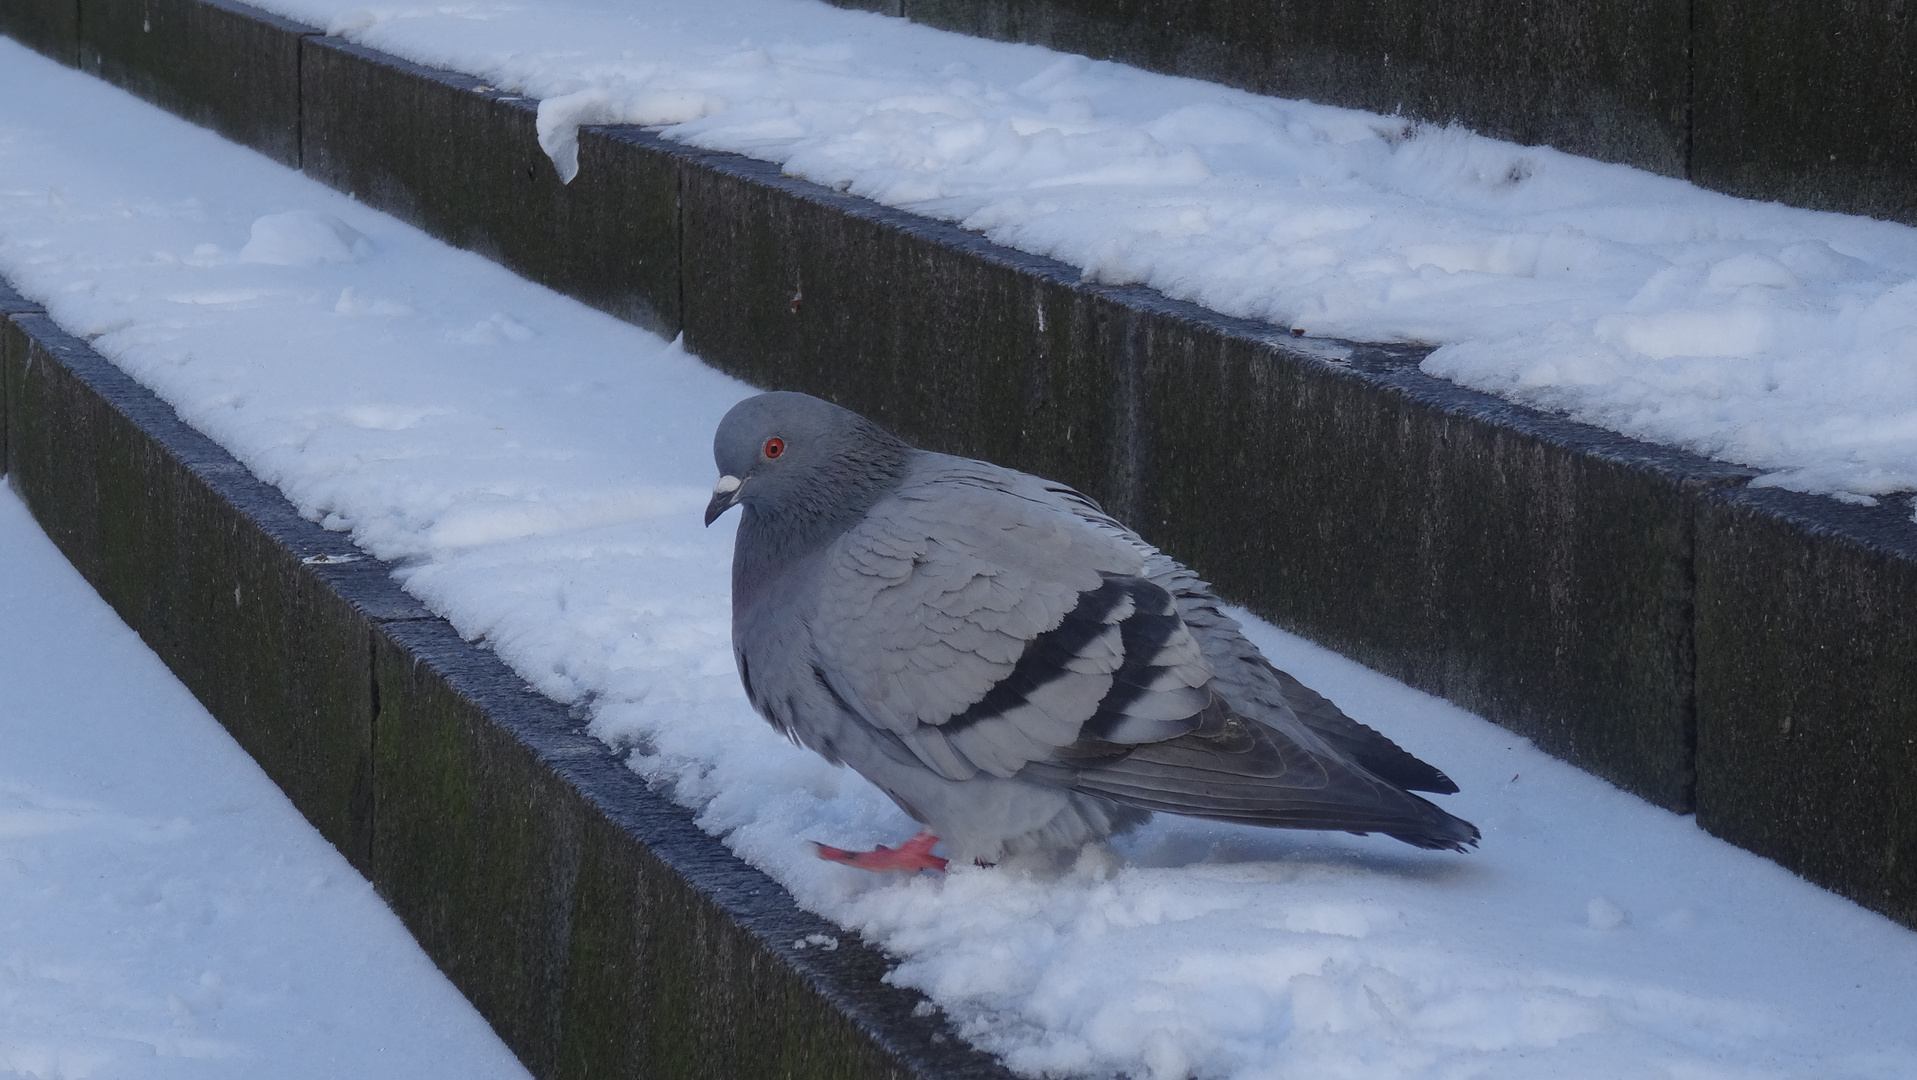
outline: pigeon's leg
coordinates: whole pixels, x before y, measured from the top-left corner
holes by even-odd
[[[868,852],[854,852],[821,844],[814,844],[815,852],[820,858],[865,870],[878,872],[899,870],[912,871],[930,869],[944,871],[948,860],[931,854],[932,847],[939,842],[939,838],[926,831],[921,831],[895,849],[881,845]]]

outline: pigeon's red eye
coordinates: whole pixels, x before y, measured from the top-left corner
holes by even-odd
[[[764,456],[770,460],[781,456],[785,449],[785,442],[780,437],[772,437],[765,442],[763,449]]]

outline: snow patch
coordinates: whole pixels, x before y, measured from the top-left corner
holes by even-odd
[[[372,245],[367,238],[332,215],[310,210],[297,210],[259,217],[252,223],[249,240],[240,251],[239,257],[242,262],[281,266],[308,266],[356,262],[371,253]]]

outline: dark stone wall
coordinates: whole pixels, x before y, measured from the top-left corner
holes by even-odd
[[[858,410],[929,448],[1006,462],[1073,484],[1123,513],[1127,506],[1125,404],[1121,352],[1111,338],[1116,311],[1088,314],[1075,270],[993,246],[961,230],[781,176],[776,166],[731,155],[690,152],[683,169],[686,348],[707,362],[755,385],[805,389]]]
[[[1714,834],[1776,860],[1808,878],[1909,925],[1917,926],[1917,527],[1905,498],[1868,508],[1771,488],[1716,493],[1698,504],[1698,823]]]
[[[79,0],[79,67],[233,141],[247,145],[288,166],[299,166],[299,78],[301,38],[319,31],[227,0]]]
[[[1917,223],[1917,14],[1905,0],[1834,0],[1822,3],[1774,0],[1697,0],[1694,181],[1738,195]]]
[[[64,64],[77,66],[79,53],[79,13],[77,0],[0,0],[0,32],[22,44]]]
[[[0,279],[0,473],[4,473],[8,453],[7,418],[7,381],[4,374],[9,348],[24,347],[25,339],[11,333],[8,316],[19,314],[37,314],[41,312],[40,306],[21,297],[4,279]]]
[[[1160,316],[1144,334],[1139,399],[1144,486],[1140,516],[1148,536],[1205,569],[1224,593],[1373,667],[1480,713],[1557,755],[1670,809],[1690,809],[1692,785],[1691,501],[1701,489],[1742,482],[1749,472],[1525,410],[1423,375],[1415,351],[1357,347],[1343,364],[1316,363],[1287,348],[1214,332],[1198,320]]]

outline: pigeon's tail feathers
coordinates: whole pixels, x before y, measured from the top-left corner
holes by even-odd
[[[1441,771],[1409,753],[1382,734],[1348,716],[1332,702],[1271,663],[1243,634],[1239,623],[1224,612],[1220,601],[1195,573],[1161,553],[1154,553],[1147,561],[1147,577],[1172,594],[1187,625],[1218,672],[1217,687],[1228,701],[1245,716],[1268,723],[1281,732],[1288,717],[1270,717],[1268,695],[1274,690],[1293,715],[1331,748],[1380,778],[1404,790],[1454,794],[1459,786]]]
[[[1307,721],[1307,725],[1330,745],[1378,777],[1406,791],[1421,791],[1439,794],[1456,794],[1459,786],[1440,770],[1406,751],[1388,738],[1370,728],[1354,723],[1357,733],[1322,728]]]
[[[1428,808],[1434,820],[1421,830],[1414,832],[1386,832],[1385,834],[1408,844],[1428,850],[1446,850],[1463,852],[1476,847],[1482,837],[1479,829],[1470,822],[1450,814],[1414,794],[1406,797]]]
[[[1077,789],[1141,809],[1233,823],[1273,827],[1343,831],[1361,835],[1377,832],[1423,849],[1463,852],[1476,847],[1481,837],[1477,827],[1415,795],[1401,792],[1395,806],[1381,805],[1355,806],[1339,802],[1323,803],[1302,797],[1296,790],[1245,792],[1235,798],[1214,781],[1202,779],[1196,789],[1174,773],[1187,771],[1155,769],[1133,756],[1123,764],[1078,782]]]
[[[1376,776],[1408,791],[1422,791],[1440,794],[1453,794],[1459,791],[1458,785],[1440,770],[1406,751],[1386,736],[1346,715],[1332,702],[1259,656],[1263,665],[1280,684],[1287,702],[1301,721],[1334,748]]]
[[[1478,828],[1360,768],[1326,759],[1233,712],[1215,700],[1197,731],[1170,740],[1134,747],[1119,757],[1093,746],[1074,747],[1080,766],[1070,783],[1079,790],[1139,808],[1215,820],[1266,826],[1384,834],[1421,848],[1463,851],[1478,844]]]

